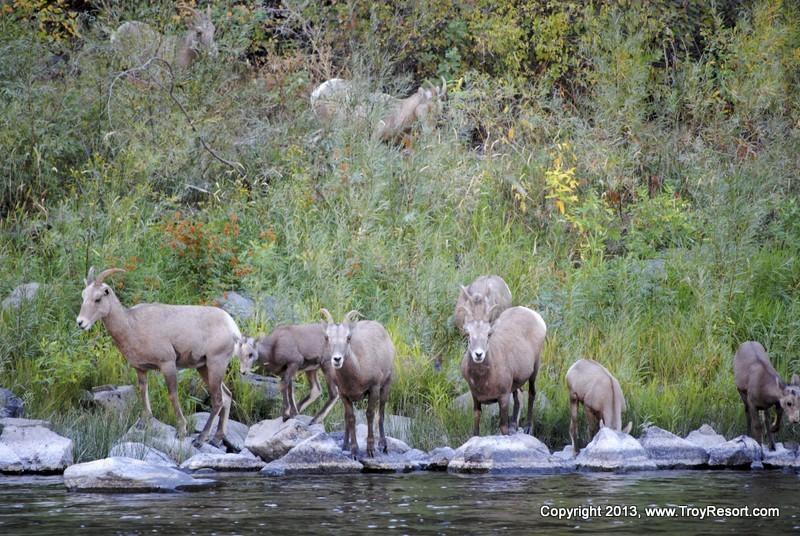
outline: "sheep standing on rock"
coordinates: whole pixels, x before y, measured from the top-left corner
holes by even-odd
[[[345,429],[342,450],[350,450],[354,460],[358,454],[354,408],[353,403],[367,396],[368,404],[366,413],[368,430],[366,451],[368,457],[374,457],[375,450],[374,429],[375,406],[379,404],[378,422],[380,437],[377,447],[384,453],[388,451],[384,428],[385,408],[393,375],[395,348],[385,328],[378,322],[366,320],[355,322],[356,311],[349,311],[341,324],[336,324],[328,310],[323,308],[321,312],[325,320],[326,358],[330,358],[334,371],[336,384],[345,410]]]
[[[461,286],[454,313],[454,321],[456,326],[461,333],[465,333],[464,329],[465,317],[469,314],[473,320],[484,320],[491,323],[506,309],[512,306],[512,297],[509,287],[501,277],[494,275],[481,276],[476,279],[467,287]]]
[[[520,409],[519,390],[526,381],[529,387],[528,402],[528,432],[533,434],[533,411],[535,395],[535,382],[540,364],[540,357],[546,334],[546,325],[538,313],[525,307],[512,307],[503,311],[493,323],[472,318],[469,311],[465,311],[466,319],[464,328],[469,337],[468,348],[461,362],[461,371],[469,386],[473,398],[474,410],[474,420],[473,435],[478,437],[480,430],[481,404],[499,403],[500,430],[503,435],[509,434],[508,417],[508,406],[512,394],[514,401],[512,422],[518,429]]]
[[[302,412],[321,395],[321,391],[318,378],[318,370],[322,369],[326,381],[329,399],[326,404],[313,418],[312,424],[323,420],[332,408],[338,397],[331,361],[323,358],[326,346],[324,326],[320,323],[279,326],[268,336],[255,339],[246,337],[236,342],[235,353],[240,361],[240,374],[248,374],[257,361],[271,374],[278,375],[281,379],[280,385],[283,401],[283,419],[287,420]],[[293,379],[298,372],[305,372],[311,388],[309,393],[301,402],[299,408],[295,404],[293,388]]]
[[[599,427],[599,423],[614,430],[629,433],[633,424],[629,422],[623,430],[621,416],[626,407],[626,403],[619,382],[607,369],[594,360],[586,359],[579,359],[569,369],[566,375],[566,379],[569,391],[571,416],[570,429],[570,436],[574,453],[578,452],[578,404],[583,402],[587,425],[587,436],[593,438]]]
[[[763,411],[766,423],[770,450],[775,450],[774,434],[780,430],[783,413],[786,412],[789,423],[800,423],[800,376],[793,374],[790,385],[783,382],[770,362],[765,348],[759,342],[749,341],[741,344],[736,353],[733,361],[734,379],[737,389],[744,404],[747,421],[747,435],[760,442],[764,441],[764,432],[759,412]],[[775,407],[775,421],[769,426],[769,411],[770,407]]]
[[[207,440],[214,419],[219,415],[219,423],[212,444],[219,447],[225,439],[226,427],[231,405],[231,393],[222,381],[233,354],[235,341],[240,338],[241,334],[234,320],[221,308],[204,306],[155,304],[140,304],[130,308],[125,308],[105,280],[108,276],[125,270],[113,268],[103,271],[96,278],[94,268],[90,268],[82,295],[83,300],[76,324],[87,332],[98,319],[102,321],[120,352],[136,371],[143,405],[143,418],[149,421],[152,416],[148,393],[147,374],[148,370],[158,370],[164,375],[170,399],[178,421],[178,431],[181,436],[186,435],[187,422],[180,408],[177,390],[177,370],[181,368],[197,368],[211,396],[212,410],[205,426],[195,443],[198,447]]]

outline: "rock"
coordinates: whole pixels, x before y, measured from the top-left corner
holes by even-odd
[[[114,445],[109,452],[109,457],[124,457],[136,459],[144,461],[154,465],[161,465],[169,467],[177,467],[177,464],[166,454],[154,448],[143,443],[131,442],[124,442]]]
[[[555,459],[562,460],[566,462],[569,461],[574,460],[575,456],[575,453],[571,444],[569,445],[565,445],[561,451],[553,452],[552,457]]]
[[[341,450],[341,443],[325,432],[321,432],[303,441],[291,449],[285,456],[266,465],[260,473],[272,476],[277,476],[299,474],[323,474],[354,473],[361,472],[363,468],[362,464],[352,459],[348,453]]]
[[[384,427],[386,435],[400,440],[407,443],[410,439],[410,432],[412,424],[412,419],[408,417],[386,414],[385,419]],[[362,424],[366,426],[366,415],[364,411],[360,410],[355,411],[356,425]],[[377,415],[375,419],[377,429]]]
[[[606,471],[622,471],[653,470],[657,468],[656,463],[648,458],[647,452],[638,441],[628,434],[603,427],[599,431],[588,445],[580,451],[575,460],[578,469]]]
[[[250,429],[245,440],[245,447],[264,460],[268,462],[281,458],[302,441],[320,432],[325,432],[322,424],[309,425],[311,417],[301,415],[285,422],[280,418],[262,421],[253,425]]]
[[[255,309],[255,302],[251,299],[240,294],[234,291],[227,291],[220,297],[216,299],[217,305],[227,312],[238,322],[250,319],[254,315]]]
[[[691,432],[686,436],[686,440],[707,450],[707,451],[712,447],[726,442],[724,437],[716,432],[709,424],[703,424],[699,429]]]
[[[156,449],[168,455],[170,459],[179,463],[201,452],[221,454],[225,451],[217,448],[206,442],[200,448],[194,447],[193,442],[197,435],[179,438],[175,428],[159,421],[152,417],[149,422],[144,423],[138,422],[132,427],[119,439],[118,443],[132,442],[137,443],[143,443]]]
[[[235,449],[240,451],[245,448],[245,442],[249,429],[247,425],[234,420],[228,419],[226,430],[226,439]],[[207,412],[198,412],[193,415],[196,432],[201,432],[207,421],[210,414]],[[211,433],[213,434],[216,429],[218,422],[218,416],[212,424]]]
[[[557,461],[552,459],[548,448],[540,441],[534,437],[523,433],[518,433],[513,435],[504,435],[473,437],[457,449],[447,468],[448,472],[463,473],[542,473],[560,472],[564,466]]]
[[[427,454],[426,469],[430,471],[445,471],[451,460],[455,457],[456,451],[448,446],[435,448]]]
[[[422,470],[426,469],[428,465],[428,459],[426,453],[417,449],[410,449],[403,453],[392,452],[386,453],[381,452],[376,449],[375,457],[370,458],[365,456],[358,459],[363,466],[364,472],[377,473],[395,473],[399,472],[404,473]]]
[[[454,399],[451,404],[453,408],[472,414],[473,410],[473,401],[471,393],[469,391],[460,395]],[[499,415],[499,408],[498,404],[488,404],[486,405],[482,405],[482,414],[485,414],[491,417],[495,417]]]
[[[775,446],[775,450],[762,450],[763,459],[762,462],[764,467],[768,469],[796,469],[800,468],[800,461],[797,450],[785,448],[784,444],[779,442]]]
[[[710,467],[749,468],[755,462],[761,462],[762,456],[762,447],[752,438],[745,435],[741,435],[729,441],[718,444],[708,449],[709,459],[708,463]]]
[[[280,390],[280,381],[276,378],[268,376],[264,376],[253,373],[240,376],[243,381],[261,390],[267,399],[274,400],[279,400],[283,398]]]
[[[25,470],[21,459],[12,448],[0,442],[0,473],[21,473]]]
[[[138,396],[135,388],[131,385],[116,386],[112,385],[103,385],[91,389],[87,394],[87,400],[93,405],[118,411],[122,411],[136,402]]]
[[[97,491],[130,493],[198,490],[215,486],[217,482],[207,479],[196,479],[177,469],[126,457],[111,457],[90,462],[73,465],[67,468],[64,473],[64,484],[71,491]]]
[[[639,438],[639,442],[645,450],[649,458],[656,462],[657,467],[665,469],[694,468],[706,465],[708,461],[708,454],[704,448],[656,426],[649,426]]]
[[[286,323],[293,324],[298,322],[298,317],[292,304],[286,299],[282,297],[266,296],[260,300],[260,308],[266,320],[271,324]]]
[[[215,471],[258,471],[264,467],[266,463],[260,459],[251,455],[241,454],[214,454],[202,453],[196,455],[182,463],[180,467],[182,470],[195,471],[203,469],[211,469]]]
[[[2,302],[1,307],[5,310],[12,308],[16,309],[20,307],[24,301],[29,301],[34,299],[40,288],[40,284],[36,282],[29,282],[21,285],[12,290],[12,291]]]
[[[24,417],[24,405],[22,400],[14,395],[10,390],[4,388],[0,388],[0,418],[20,418]]]
[[[49,423],[44,421],[14,418],[2,418],[0,422],[0,427],[3,431],[0,435],[0,445],[4,446],[4,455],[0,457],[6,459],[9,465],[0,465],[0,472],[60,473],[68,466],[73,463],[73,440],[61,436],[50,430]],[[10,455],[9,451],[13,452],[16,458]]]

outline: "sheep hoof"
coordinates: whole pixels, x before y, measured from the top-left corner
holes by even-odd
[[[196,448],[200,449],[204,445],[205,441],[200,439],[199,437],[195,439],[194,439],[192,443],[192,445]]]
[[[238,448],[227,440],[227,438],[223,438],[222,443],[228,452],[233,453],[240,453],[241,449]]]
[[[220,438],[215,438],[210,441],[209,442],[210,445],[216,448],[222,448],[224,444],[224,439]]]
[[[379,450],[383,452],[388,454],[388,446],[387,441],[383,438],[379,440],[378,445]]]

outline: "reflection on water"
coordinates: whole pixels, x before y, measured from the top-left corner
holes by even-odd
[[[693,532],[736,533],[800,531],[800,507],[795,504],[798,475],[775,472],[686,471],[621,474],[594,473],[528,477],[458,476],[443,474],[379,475],[268,478],[257,475],[222,475],[225,487],[196,493],[110,495],[66,492],[60,477],[0,477],[0,534],[118,534],[249,534],[266,530],[272,533],[365,533],[428,534],[497,533],[520,534],[563,533],[567,528],[583,532],[626,534]],[[733,507],[779,506],[779,518],[648,518],[645,507],[674,505]],[[540,515],[543,508],[594,506],[601,511],[617,506],[618,516],[593,515],[589,518],[557,519]]]

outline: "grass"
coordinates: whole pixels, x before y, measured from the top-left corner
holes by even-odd
[[[538,309],[549,326],[537,388],[536,435],[554,449],[568,442],[568,406],[564,375],[571,362],[585,356],[601,361],[619,378],[634,425],[656,424],[682,435],[706,422],[727,436],[745,432],[744,413],[733,385],[731,360],[738,343],[751,338],[763,342],[781,375],[800,369],[800,230],[797,85],[773,92],[792,76],[791,59],[769,47],[771,71],[728,70],[710,57],[682,57],[671,68],[669,82],[654,68],[651,45],[612,23],[601,45],[582,44],[596,74],[592,87],[570,102],[530,80],[514,83],[469,71],[452,90],[438,129],[414,135],[407,152],[371,141],[364,123],[321,129],[307,107],[307,93],[316,81],[312,55],[288,65],[271,86],[236,60],[237,26],[220,35],[224,62],[201,61],[181,77],[176,95],[188,110],[187,118],[163,92],[112,80],[121,67],[97,28],[88,27],[62,78],[49,79],[40,75],[50,43],[25,31],[26,23],[4,17],[0,25],[0,71],[0,145],[7,150],[1,173],[8,178],[0,224],[0,296],[32,279],[47,285],[32,303],[0,313],[0,384],[24,398],[29,416],[50,419],[75,441],[79,460],[102,457],[132,418],[85,413],[78,404],[82,390],[105,383],[135,383],[135,377],[101,325],[83,334],[74,325],[87,266],[123,266],[129,272],[113,281],[121,302],[211,303],[225,291],[236,290],[258,298],[275,297],[284,305],[242,324],[246,332],[268,331],[282,322],[315,320],[324,305],[337,317],[354,308],[387,326],[398,351],[389,411],[412,417],[411,440],[418,448],[461,444],[471,433],[472,414],[454,409],[451,401],[468,389],[457,368],[464,348],[450,321],[459,286],[486,272],[504,276],[517,303]],[[233,365],[227,380],[234,390],[234,418],[249,423],[277,415],[277,405],[237,378]],[[744,39],[752,62],[762,53],[753,43],[767,38],[742,20],[739,33],[715,35],[715,46],[733,49]],[[187,415],[205,405],[196,372],[181,375],[180,398]],[[156,417],[175,424],[162,379],[151,379],[150,396]],[[709,77],[709,68],[750,94],[727,105]],[[203,150],[188,124],[190,118],[213,150],[243,165],[244,177]],[[465,143],[465,127],[496,125],[482,151]],[[365,68],[356,56],[340,60],[355,72]],[[487,94],[515,104],[507,114]],[[101,11],[97,16],[112,28],[116,14]],[[486,416],[481,429],[496,430],[498,424]],[[770,78],[762,89],[752,83],[755,76]],[[343,420],[338,405],[328,424]]]

